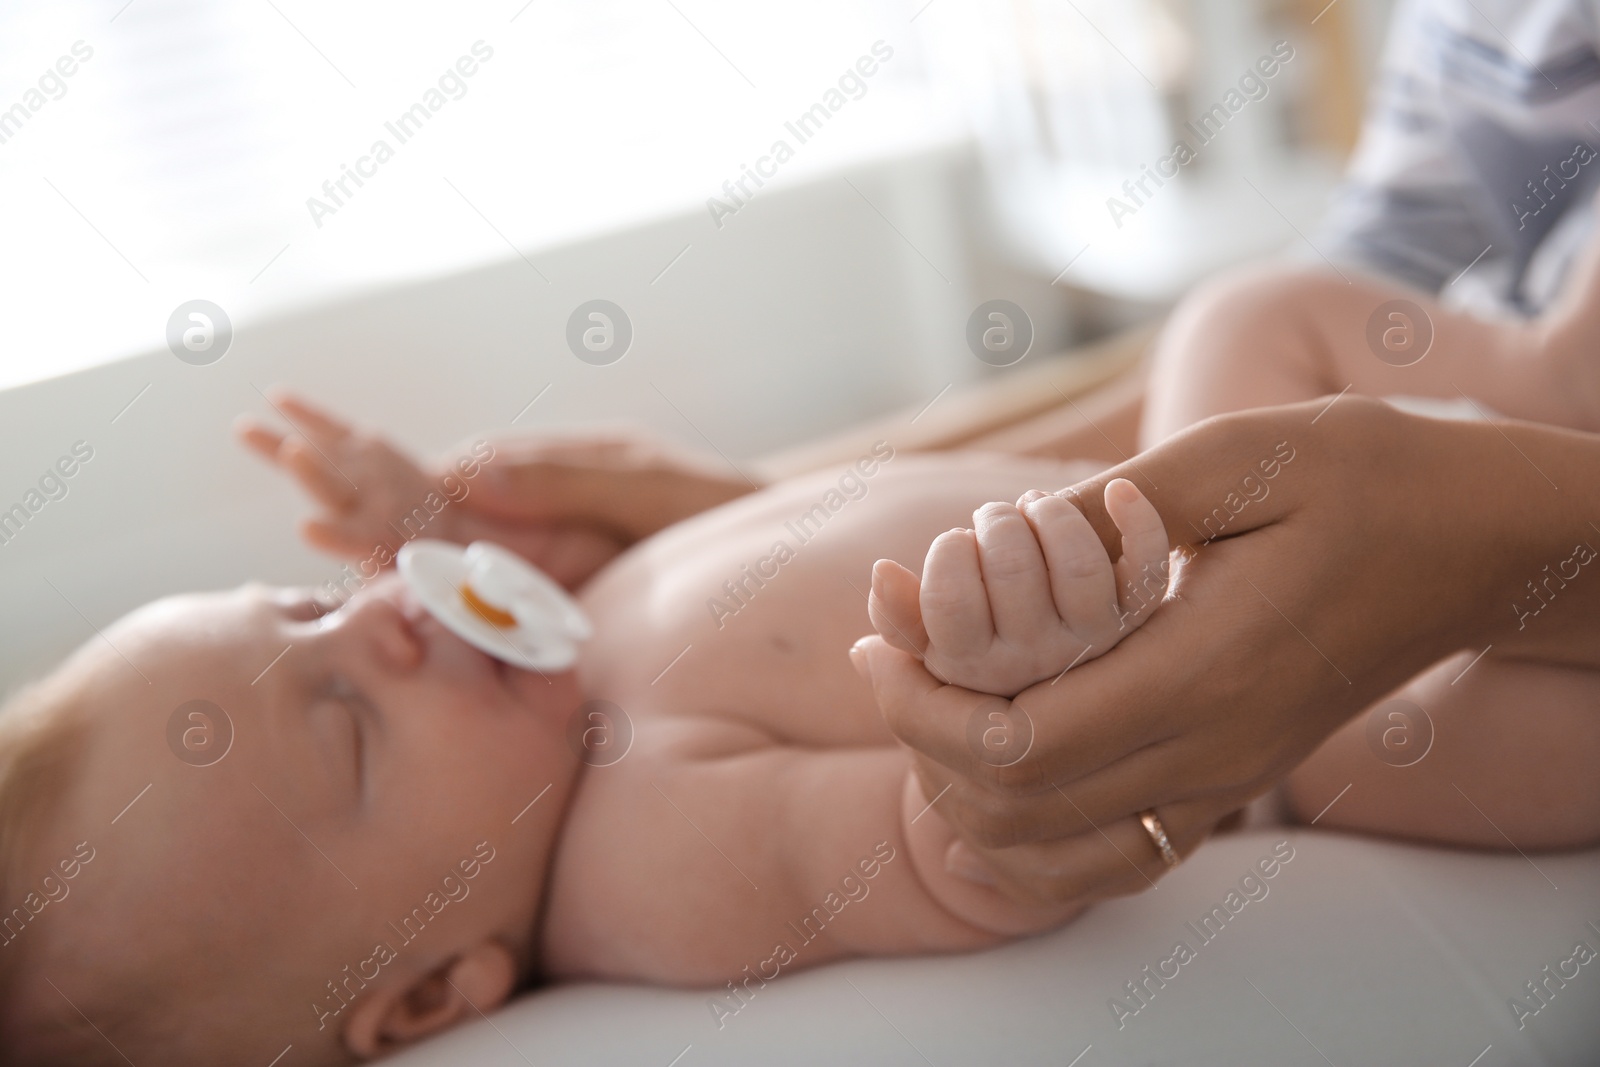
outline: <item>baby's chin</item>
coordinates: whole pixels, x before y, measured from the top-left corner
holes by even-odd
[[[556,724],[563,725],[575,714],[583,699],[575,668],[557,672],[524,670],[499,660],[493,660],[493,666],[511,699],[535,714]]]
[[[400,590],[401,603],[423,647],[428,666],[466,684],[481,683],[500,690],[513,701],[542,716],[551,715],[563,718],[574,710],[581,701],[575,668],[557,671],[525,669],[487,653],[463,640],[442,623],[428,614],[407,590]]]

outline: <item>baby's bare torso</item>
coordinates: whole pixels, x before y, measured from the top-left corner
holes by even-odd
[[[887,865],[871,884],[875,910],[855,909],[829,925],[828,946],[804,942],[804,966],[847,954],[973,947],[988,942],[935,905],[912,870],[901,819],[909,757],[902,754],[847,654],[852,643],[872,631],[866,608],[873,562],[896,557],[918,570],[932,540],[947,529],[970,525],[972,511],[993,499],[1014,499],[1030,488],[1058,489],[1092,474],[1090,465],[973,454],[957,456],[903,456],[790,480],[671,527],[622,555],[585,587],[580,598],[596,632],[581,653],[577,676],[585,699],[567,734],[598,742],[570,803],[554,859],[541,937],[542,967],[550,976],[588,976],[715,984],[754,958],[770,969],[774,940],[796,937],[783,925],[837,889],[841,877],[875,855]]]
[[[1096,473],[1098,466],[992,454],[910,455],[794,478],[670,528],[620,557],[584,589],[581,599],[597,634],[584,650],[579,670],[585,696],[614,702],[636,723],[660,716],[724,717],[747,721],[785,744],[844,746],[894,743],[846,655],[854,641],[873,631],[866,612],[872,565],[878,558],[894,558],[918,571],[931,540],[947,529],[971,525],[972,511],[990,500],[1011,500],[1031,488],[1057,489]]]

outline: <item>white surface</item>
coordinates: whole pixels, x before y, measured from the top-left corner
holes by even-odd
[[[891,2],[811,0],[803,8],[718,1],[588,0],[583,4],[360,2],[329,6],[297,0],[19,0],[0,6],[0,111],[9,107],[78,40],[94,54],[0,149],[0,191],[9,207],[0,289],[11,312],[0,325],[0,386],[35,379],[156,346],[172,308],[196,297],[216,301],[240,324],[376,286],[431,278],[500,261],[512,247],[559,284],[553,247],[670,217],[693,215],[697,226],[646,268],[646,282],[692,241],[689,265],[719,236],[704,203],[785,134],[784,122],[806,111],[880,38],[896,53],[755,198],[784,185],[963,139],[959,118],[928,105],[912,24]],[[385,126],[423,98],[478,41],[492,56],[450,90],[434,116],[402,144]],[[384,139],[395,153],[328,215],[314,215],[308,204]]]
[[[1151,892],[1098,906],[1053,934],[971,956],[856,961],[777,978],[718,1030],[705,992],[577,985],[535,995],[391,1061],[394,1067],[470,1067],[761,1064],[995,1065],[1220,1067],[1371,1064],[1580,1067],[1600,1062],[1600,958],[1588,963],[1520,1030],[1508,1002],[1546,967],[1567,960],[1579,940],[1600,952],[1600,852],[1523,857],[1427,849],[1297,829],[1236,835],[1211,842]],[[1292,842],[1296,856],[1207,944],[1188,930],[1283,838]],[[1180,937],[1198,948],[1194,958],[1119,1030],[1107,1002],[1170,953]]]
[[[765,192],[707,240],[703,216],[685,216],[545,252],[539,260],[545,283],[517,256],[465,273],[341,299],[268,321],[237,324],[227,355],[210,366],[188,366],[163,347],[64,377],[0,392],[0,513],[21,500],[77,440],[96,453],[0,552],[0,691],[45,670],[120,614],[163,594],[259,581],[319,585],[338,577],[341,564],[298,546],[294,526],[312,510],[295,487],[232,442],[228,425],[240,411],[276,420],[261,390],[288,383],[424,455],[484,434],[603,422],[634,422],[733,463],[873,417],[890,408],[927,405],[949,387],[986,370],[965,347],[965,322],[979,300],[955,199],[962,157],[935,151],[882,162],[852,175]],[[598,296],[617,302],[632,319],[634,341],[624,357],[607,367],[583,363],[566,347],[566,321],[579,305]],[[1051,305],[1019,294],[1042,333]]]

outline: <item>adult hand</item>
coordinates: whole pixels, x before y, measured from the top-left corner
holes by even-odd
[[[1180,553],[1169,598],[1146,624],[1111,652],[1020,693],[1003,712],[1026,755],[1005,766],[973,740],[1001,700],[939,683],[918,660],[872,636],[853,656],[870,679],[889,728],[912,748],[925,794],[1011,896],[1042,901],[1092,899],[1142,890],[1165,869],[1135,813],[1155,808],[1180,855],[1194,849],[1219,819],[1270,788],[1353,714],[1449,653],[1495,640],[1516,645],[1514,602],[1542,564],[1565,556],[1597,505],[1596,439],[1528,424],[1452,423],[1403,415],[1378,401],[1348,397],[1226,415],[1198,424],[1145,453],[1067,491],[1093,524],[1114,559],[1121,553],[1102,502],[1105,483],[1120,476],[1134,481],[1155,505]],[[1567,604],[1568,633],[1545,651],[1570,658],[1583,655],[1571,630],[1593,642],[1595,597]]]
[[[468,509],[493,520],[531,523],[580,522],[610,529],[627,544],[640,540],[678,521],[755,490],[758,486],[715,462],[642,433],[613,431],[608,433],[556,434],[492,439],[497,454],[467,502]]]

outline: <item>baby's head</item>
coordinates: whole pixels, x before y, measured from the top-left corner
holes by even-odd
[[[296,1063],[334,1063],[381,1054],[498,1005],[531,973],[542,889],[561,814],[581,764],[563,737],[579,696],[573,673],[544,676],[503,667],[429,619],[393,580],[374,584],[331,615],[302,592],[258,587],[158,601],[124,618],[0,712],[0,1060],[9,1063],[267,1063],[292,1043]]]

